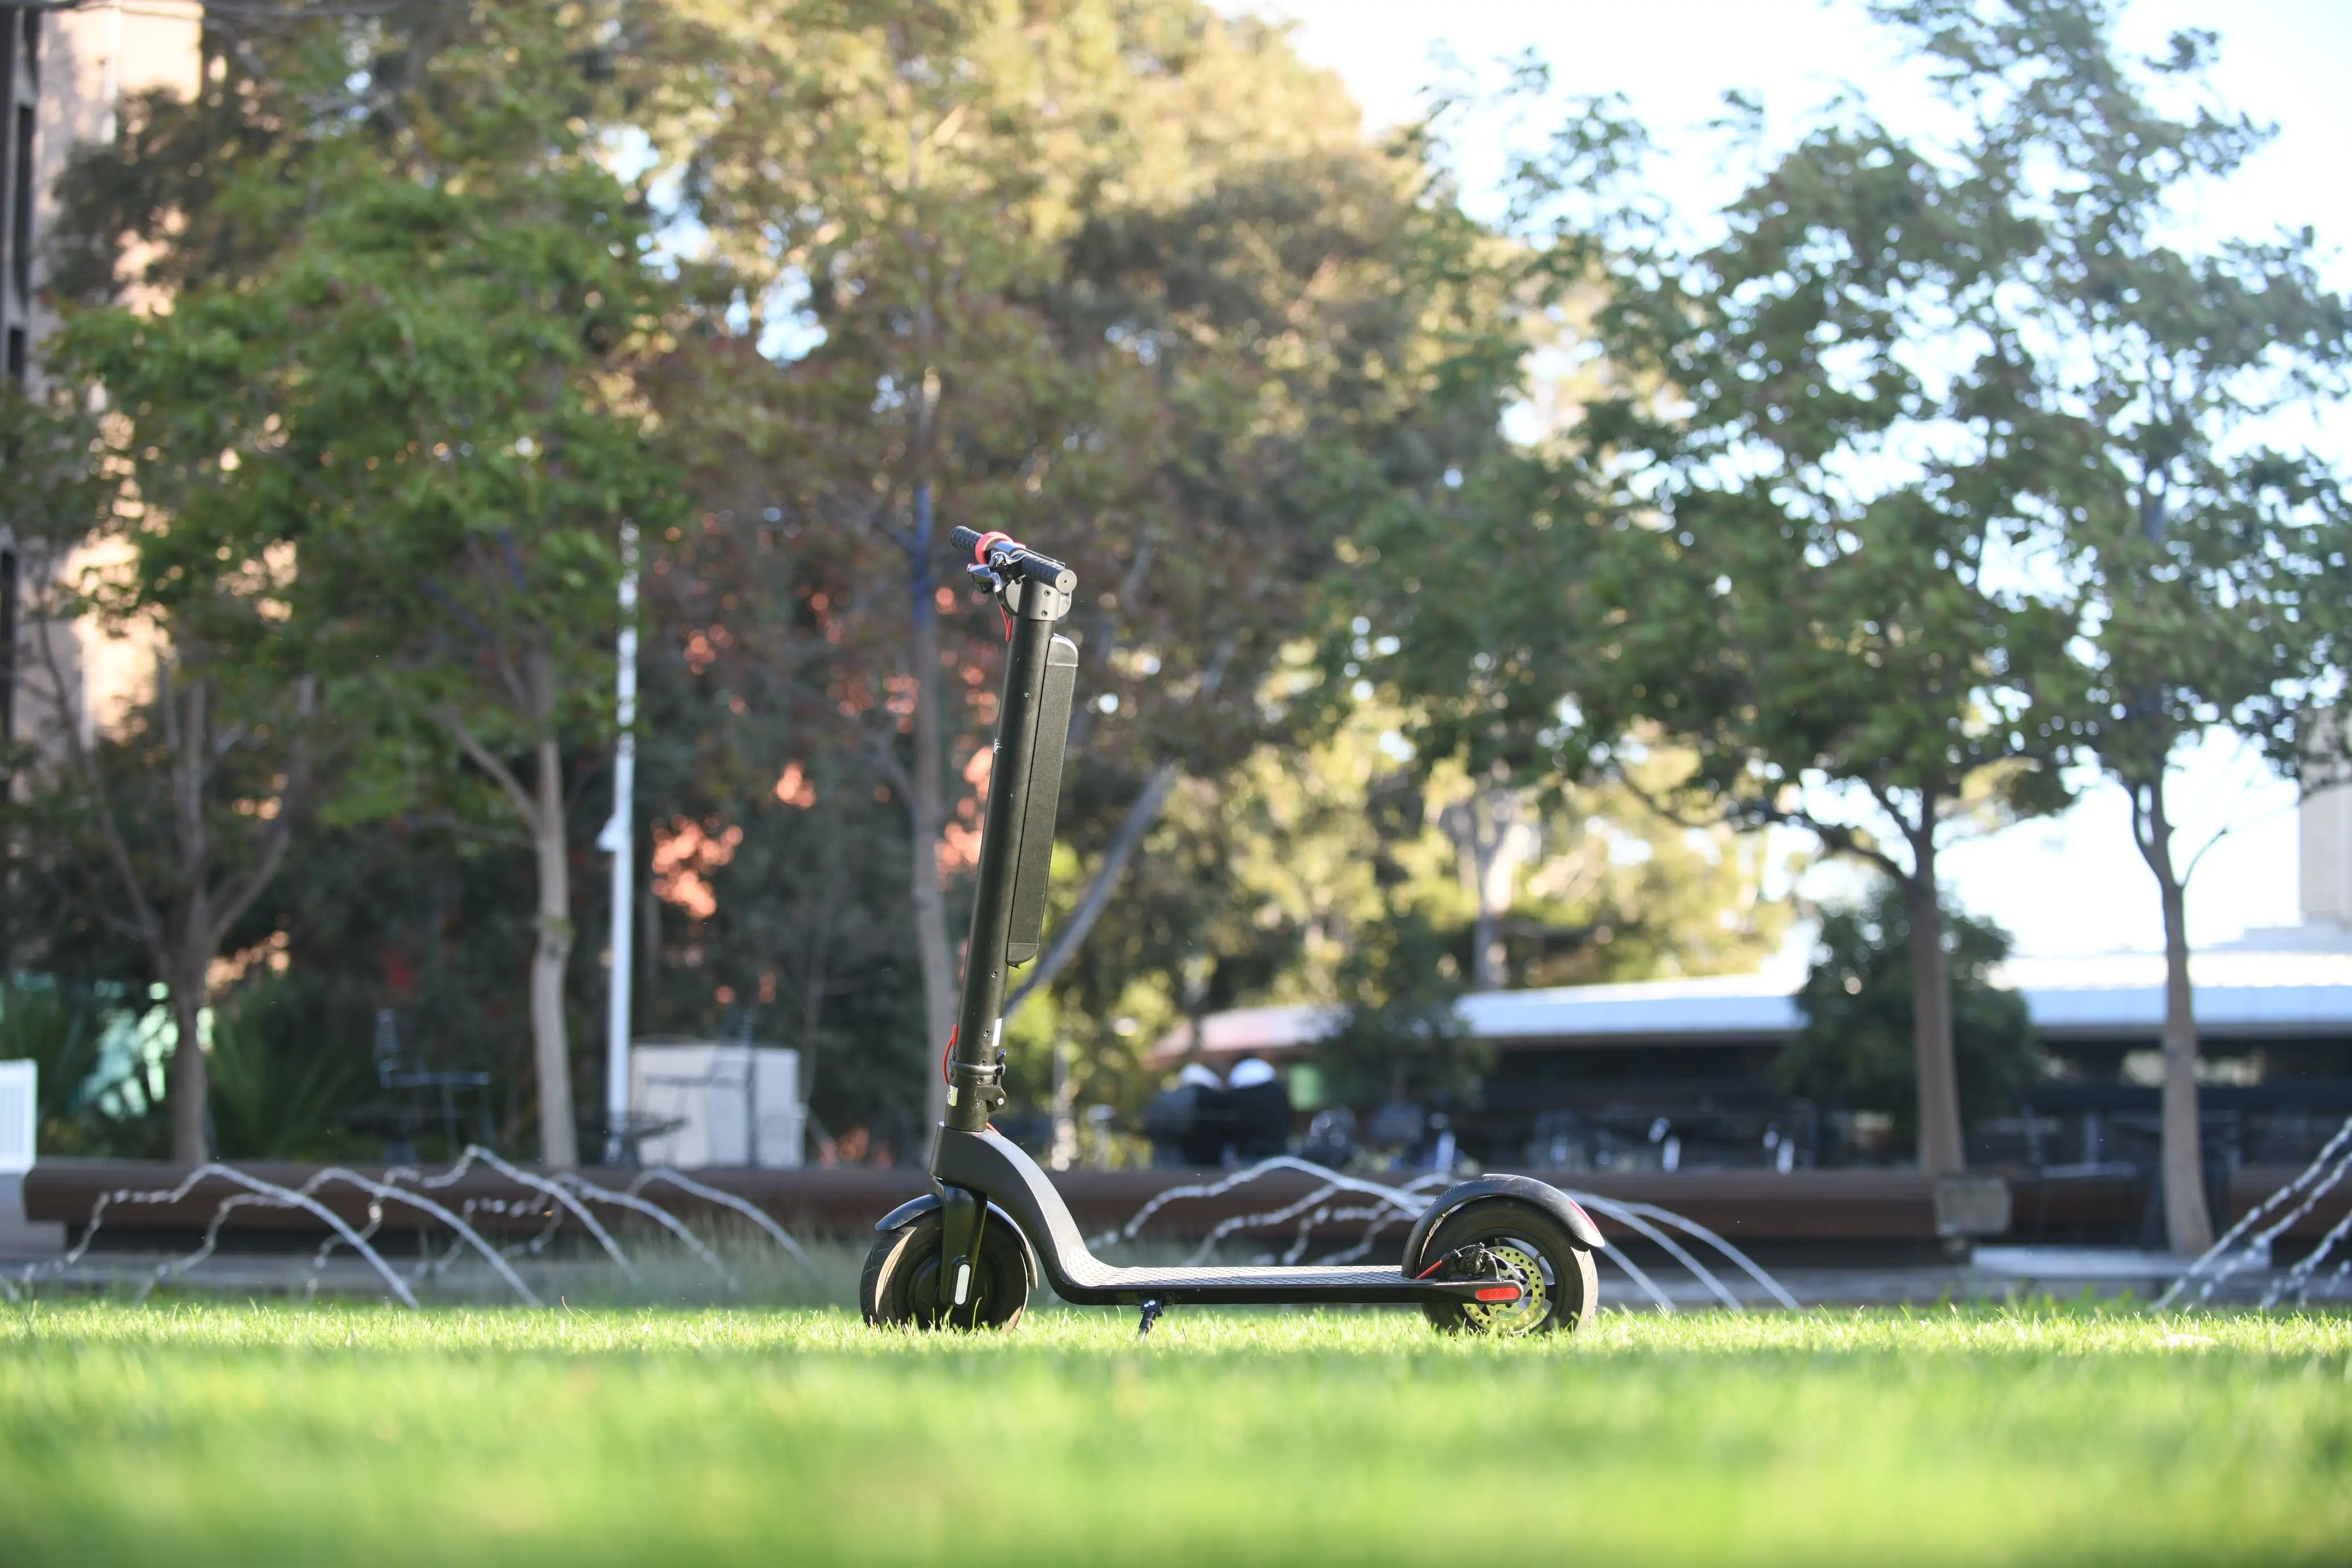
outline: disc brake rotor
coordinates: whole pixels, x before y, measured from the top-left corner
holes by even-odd
[[[1484,1247],[1500,1270],[1500,1279],[1520,1287],[1521,1296],[1516,1302],[1491,1304],[1465,1304],[1462,1309],[1469,1324],[1483,1333],[1506,1336],[1531,1331],[1545,1317],[1549,1307],[1547,1284],[1539,1258],[1532,1247],[1514,1238],[1501,1237],[1484,1242]]]

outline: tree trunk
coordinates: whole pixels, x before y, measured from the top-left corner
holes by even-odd
[[[564,1008],[564,983],[574,928],[570,910],[568,851],[559,748],[551,737],[543,737],[536,745],[535,814],[531,826],[537,866],[539,902],[537,930],[530,976],[530,1006],[543,1162],[550,1166],[565,1170],[578,1164],[577,1140]]]
[[[189,1166],[204,1163],[211,1153],[207,1125],[208,1072],[198,1027],[208,992],[211,915],[207,897],[210,877],[209,842],[203,805],[211,753],[209,685],[203,678],[177,682],[159,678],[159,693],[168,722],[177,713],[173,759],[173,783],[180,865],[181,895],[165,971],[163,974],[175,1026],[175,1047],[168,1075],[173,1162]]]
[[[1933,800],[1923,802],[1924,831],[1910,834],[1914,873],[1903,883],[1910,936],[1909,947],[1914,999],[1919,1167],[1936,1175],[1958,1173],[1966,1167],[1958,1089],[1950,981],[1937,878]]]
[[[175,1044],[167,1071],[173,1161],[176,1165],[194,1166],[210,1160],[212,1152],[208,1122],[208,1062],[201,1042],[201,1016],[206,1001],[205,971],[210,967],[205,956],[184,952],[165,984],[175,1030]]]
[[[2166,1004],[2161,1033],[2162,1063],[2160,1167],[2168,1245],[2173,1254],[2194,1257],[2212,1246],[2213,1229],[2204,1188],[2200,1097],[2196,1071],[2199,1050],[2185,916],[2185,886],[2174,865],[2168,816],[2160,778],[2139,791],[2142,833],[2137,836],[2144,858],[2159,885],[2166,948]]]
[[[178,867],[173,891],[162,899],[150,898],[121,832],[87,747],[69,725],[63,742],[98,815],[101,835],[132,912],[130,921],[166,991],[176,1038],[168,1074],[172,1150],[174,1162],[194,1166],[211,1158],[208,1066],[199,1026],[209,999],[210,970],[222,942],[277,875],[308,793],[309,767],[306,730],[315,698],[315,682],[304,676],[295,685],[293,734],[275,812],[243,874],[216,883],[205,805],[218,754],[228,747],[219,737],[210,683],[205,678],[180,679],[169,656],[158,659],[156,711],[167,740]],[[45,632],[41,650],[57,692],[67,689]]]
[[[1488,786],[1441,812],[1441,827],[1454,842],[1461,882],[1474,899],[1473,950],[1469,990],[1483,993],[1505,989],[1508,984],[1507,955],[1499,933],[1500,920],[1509,908],[1519,868],[1533,863],[1541,845],[1534,826],[1526,820],[1525,799],[1518,792]]]
[[[1485,897],[1477,899],[1473,928],[1473,960],[1469,983],[1469,989],[1475,993],[1488,993],[1505,989],[1507,978],[1507,956],[1496,933],[1497,912]]]
[[[908,811],[911,831],[911,900],[922,973],[929,1051],[944,1049],[955,1021],[958,975],[950,940],[937,856],[943,819],[943,763],[939,702],[940,641],[929,561],[931,514],[929,485],[916,486],[916,527],[910,566],[911,653],[916,690],[913,718],[915,752]],[[926,1121],[934,1125],[944,1120],[946,1082],[929,1065],[926,1054]]]

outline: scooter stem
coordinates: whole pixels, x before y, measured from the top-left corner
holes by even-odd
[[[1071,592],[1054,583],[1004,574],[995,580],[994,594],[1011,619],[1007,667],[992,768],[957,1031],[949,1066],[948,1128],[977,1133],[1004,1101],[1000,1039],[1020,840],[1033,784],[1039,710],[1054,625],[1070,610]],[[1062,580],[1075,585],[1074,575],[1064,571]]]

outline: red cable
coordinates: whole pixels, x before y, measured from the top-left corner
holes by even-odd
[[[992,544],[1000,541],[1020,547],[1018,542],[1002,531],[993,531],[982,534],[974,545],[974,562],[979,564],[986,565],[986,553]],[[1005,640],[1009,643],[1012,639],[1013,621],[1010,614],[1000,607],[1000,612],[1003,616]]]

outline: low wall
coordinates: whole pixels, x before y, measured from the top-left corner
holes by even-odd
[[[1922,1173],[1907,1170],[1847,1169],[1796,1172],[1533,1173],[1565,1187],[1667,1208],[1742,1244],[1826,1242],[1915,1243],[1936,1238],[1935,1184]],[[716,1170],[693,1173],[694,1179],[755,1205],[798,1236],[853,1237],[929,1184],[920,1170],[842,1166],[786,1171]],[[2133,1238],[2145,1213],[2146,1188],[2126,1179],[2043,1179],[2011,1173],[2012,1236]],[[157,1163],[62,1160],[39,1163],[23,1181],[24,1215],[80,1230],[106,1194],[167,1190],[183,1180],[184,1169]],[[1087,1232],[1110,1230],[1171,1186],[1213,1181],[1221,1173],[1156,1170],[1060,1172],[1053,1180]],[[483,1229],[508,1232],[541,1229],[552,1211],[546,1195],[488,1169],[478,1169],[428,1194]],[[1313,1190],[1308,1176],[1277,1172],[1229,1194],[1172,1201],[1154,1218],[1149,1235],[1194,1238],[1226,1218],[1276,1209]],[[111,1202],[102,1229],[121,1233],[196,1232],[211,1221],[235,1185],[215,1174],[173,1204]],[[325,1228],[314,1215],[250,1205],[232,1211],[223,1229],[244,1234],[321,1235]],[[655,1182],[641,1195],[695,1225],[728,1220],[725,1209],[675,1187]],[[2231,1215],[2241,1213],[2295,1173],[2256,1169],[2241,1172],[2231,1186]],[[369,1223],[370,1197],[349,1184],[328,1184],[317,1200],[355,1226]],[[316,1177],[319,1166],[263,1162],[238,1167],[277,1186],[298,1187]],[[2343,1215],[2352,1194],[2336,1194],[2296,1226],[2296,1235],[2315,1235]],[[381,1224],[394,1232],[439,1227],[420,1211],[387,1204]],[[602,1186],[620,1188],[640,1173],[591,1168],[580,1173]],[[1360,1221],[1318,1226],[1332,1237],[1358,1234]],[[359,1174],[378,1178],[382,1166],[356,1166]],[[1623,1235],[1622,1226],[1603,1219],[1603,1231]]]

